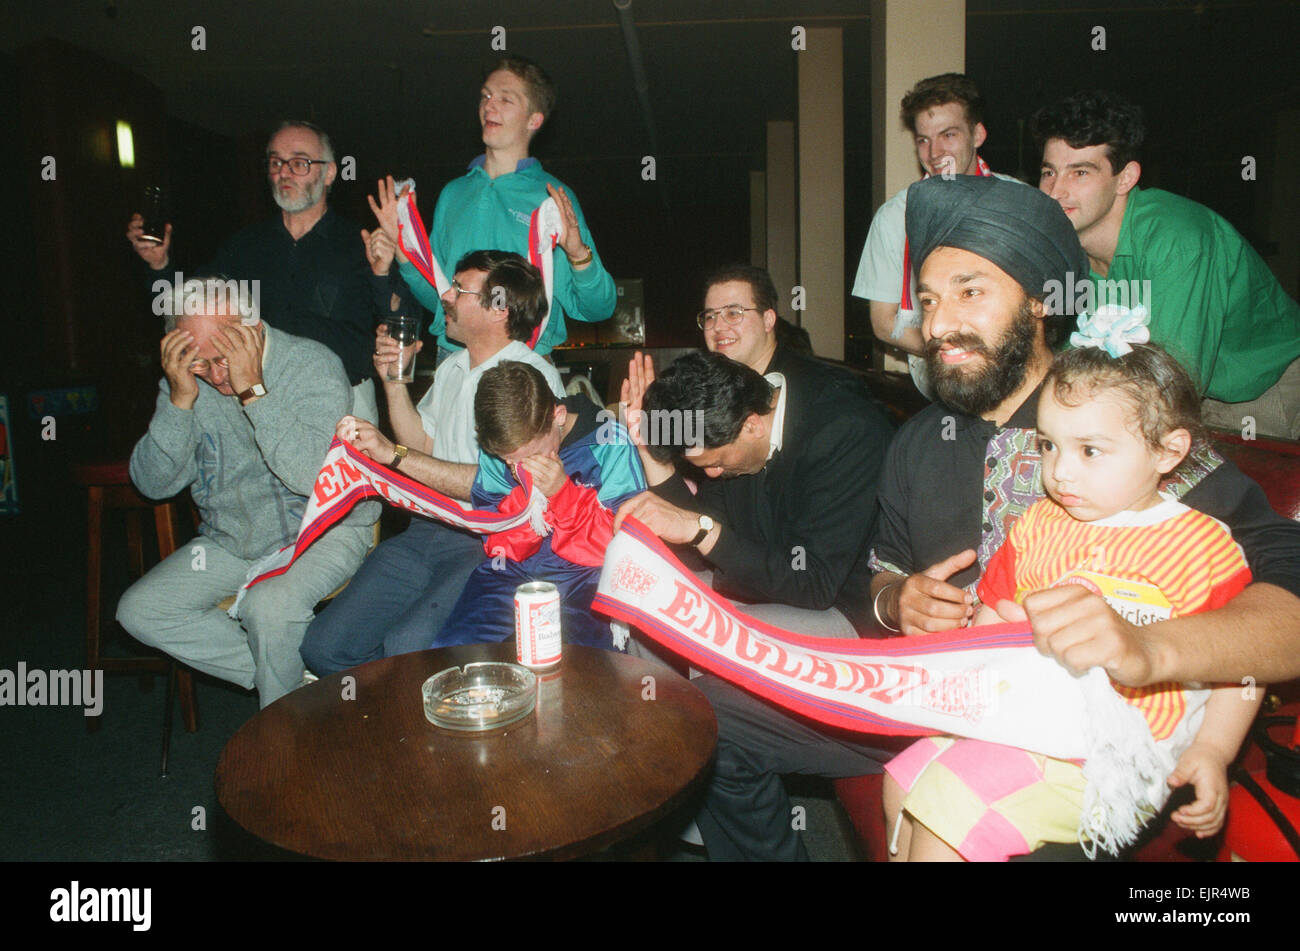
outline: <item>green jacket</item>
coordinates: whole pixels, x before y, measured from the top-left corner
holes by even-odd
[[[548,197],[547,184],[564,189],[562,182],[545,172],[534,157],[520,161],[515,172],[491,179],[484,170],[484,156],[479,156],[471,163],[467,174],[448,183],[439,196],[429,237],[431,250],[450,280],[459,259],[476,250],[500,250],[516,252],[527,258],[529,222],[534,209]],[[549,324],[534,350],[544,355],[567,338],[565,318],[589,322],[606,321],[613,313],[616,303],[615,283],[603,266],[575,194],[567,188],[585,245],[591,248],[595,259],[581,271],[573,270],[559,247],[555,253],[555,286]],[[434,315],[429,331],[436,337],[440,348],[461,349],[460,343],[446,340],[444,315],[437,292],[409,262],[400,264],[400,273],[418,300]]]
[[[1152,341],[1165,347],[1192,373],[1203,395],[1225,402],[1241,402],[1255,399],[1277,381],[1286,367],[1300,355],[1300,306],[1285,293],[1261,257],[1225,219],[1197,202],[1160,190],[1134,188],[1129,195],[1114,257],[1105,280],[1093,272],[1093,282],[1123,282],[1124,289],[1135,291],[1151,312],[1150,329]],[[1096,285],[1096,304],[1112,303],[1115,286]],[[1149,281],[1149,301],[1143,282]]]

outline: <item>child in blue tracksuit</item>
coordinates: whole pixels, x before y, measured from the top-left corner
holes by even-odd
[[[539,371],[527,364],[507,360],[483,373],[475,394],[475,417],[480,456],[471,498],[475,509],[495,509],[510,515],[526,507],[527,499],[516,473],[525,468],[549,500],[545,516],[551,534],[540,538],[527,523],[505,532],[485,536],[486,561],[472,573],[446,625],[435,635],[431,647],[504,640],[514,635],[514,595],[518,586],[532,580],[555,583],[561,598],[561,625],[564,642],[613,648],[609,623],[591,612],[615,511],[626,500],[648,488],[636,448],[621,425],[598,417],[599,408],[583,395],[557,401]]]

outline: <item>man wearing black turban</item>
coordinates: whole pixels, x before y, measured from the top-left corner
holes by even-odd
[[[932,177],[909,188],[906,218],[907,233],[918,264],[918,299],[922,313],[927,372],[941,402],[970,415],[981,415],[1003,403],[1008,410],[1018,406],[1040,377],[1051,357],[1048,347],[1035,351],[1040,322],[1047,347],[1060,341],[1069,319],[1047,313],[1043,300],[1063,298],[1052,290],[1069,286],[1070,276],[1087,274],[1087,260],[1067,216],[1028,189],[993,178],[962,177],[951,181]],[[1017,299],[1012,326],[988,339],[978,338],[970,322],[996,286]],[[920,269],[937,249],[943,248],[940,259],[953,267],[930,274],[931,285],[921,285]],[[933,317],[937,329],[927,335],[923,323]],[[961,302],[961,308],[938,305]]]
[[[1087,260],[1072,226],[1056,202],[1028,188],[988,178],[927,179],[912,186],[907,203],[908,242],[915,252],[927,355],[940,400],[918,413],[898,432],[886,456],[879,494],[880,509],[870,557],[875,614],[883,629],[910,635],[960,628],[973,614],[975,583],[1017,517],[1042,497],[1036,429],[1037,392],[1052,360],[1052,346],[1065,329],[1044,300],[1064,298],[1057,287],[1086,277]],[[1221,609],[1137,628],[1121,618],[1098,596],[1075,584],[1034,593],[1024,603],[1039,647],[1075,671],[1102,665],[1118,683],[1136,686],[1165,682],[1287,679],[1300,671],[1300,526],[1273,513],[1260,488],[1209,450],[1199,450],[1181,487],[1183,503],[1224,521],[1246,553],[1256,582]],[[808,856],[792,825],[782,772],[841,777],[876,772],[886,755],[870,742],[812,726],[718,679],[699,681],[714,707],[720,733],[715,768],[698,824],[711,858],[795,860]],[[1059,849],[1081,858],[1078,846],[1053,845],[1039,854]]]

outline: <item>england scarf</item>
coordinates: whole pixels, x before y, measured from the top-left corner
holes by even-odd
[[[542,274],[548,306],[546,314],[526,343],[534,349],[549,321],[553,306],[554,278],[554,251],[562,230],[562,216],[554,199],[548,197],[535,208],[531,214],[528,238],[528,259]],[[406,186],[397,204],[399,245],[417,271],[435,288],[440,298],[450,287],[450,283],[442,267],[433,254],[428,237],[414,199],[415,192],[413,179],[398,185],[399,189]]]
[[[529,505],[515,515],[504,515],[496,511],[473,510],[460,501],[439,493],[399,472],[375,462],[335,435],[313,486],[296,541],[253,564],[230,614],[234,618],[247,589],[267,579],[284,573],[311,544],[365,498],[376,497],[418,515],[484,535],[505,531],[527,522],[539,536],[549,534],[550,528],[543,519],[547,504],[545,495],[533,485],[531,476],[523,467],[518,467],[518,476],[529,499]],[[352,423],[352,417],[344,417],[338,426],[341,431]]]
[[[1176,761],[1168,745],[1155,741],[1141,713],[1118,696],[1100,668],[1077,677],[1035,650],[1031,633],[1025,624],[1000,624],[917,637],[875,640],[813,638],[784,631],[746,616],[697,580],[648,529],[629,518],[609,546],[593,608],[629,624],[690,662],[778,705],[817,722],[865,733],[908,736],[951,734],[1027,749],[1060,759],[1083,759],[1087,790],[1080,825],[1080,841],[1115,852],[1135,839],[1147,815],[1157,813],[1170,793],[1165,781]]]

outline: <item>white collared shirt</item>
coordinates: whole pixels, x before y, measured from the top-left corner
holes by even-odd
[[[771,459],[783,446],[784,416],[786,405],[786,382],[784,376],[777,372],[765,374],[764,378],[772,385],[778,388],[778,401],[773,416],[767,460]]]
[[[514,340],[471,370],[468,349],[461,349],[437,368],[433,383],[417,407],[425,431],[433,441],[433,457],[450,462],[474,465],[479,460],[474,417],[474,396],[483,372],[503,361],[515,361],[527,363],[540,370],[558,400],[565,396],[563,384],[555,367],[521,341]]]

